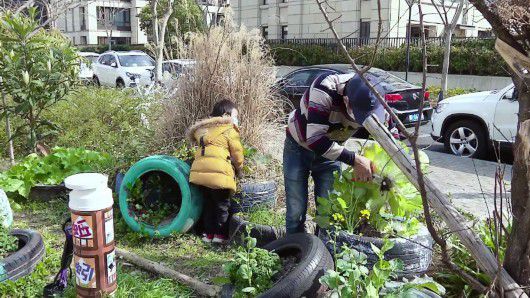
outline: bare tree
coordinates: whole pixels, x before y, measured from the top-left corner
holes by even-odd
[[[458,2],[457,6],[454,10],[452,18],[449,17],[449,13],[453,8],[455,1],[447,0],[431,0],[432,5],[434,6],[443,24],[444,28],[443,36],[444,38],[444,54],[442,67],[441,86],[441,93],[438,99],[443,99],[447,92],[447,81],[449,70],[451,46],[452,38],[457,25],[459,19],[462,14],[463,8],[466,0],[457,0]],[[430,101],[435,103],[438,101],[434,98]]]
[[[108,46],[108,50],[112,50],[112,39],[114,30],[117,25],[116,21],[116,17],[121,13],[125,12],[128,8],[119,7],[110,0],[107,0],[102,6],[98,6],[97,16],[98,24],[101,23],[104,27],[107,39]]]
[[[152,23],[153,31],[153,36],[152,40],[154,47],[154,52],[156,64],[155,69],[155,81],[159,82],[162,78],[162,64],[164,55],[165,43],[165,36],[168,22],[170,17],[173,12],[173,8],[174,0],[168,0],[164,1],[156,0],[151,0],[150,3],[153,16]],[[159,17],[159,9],[165,12]]]
[[[513,216],[512,230],[509,236],[504,266],[517,282],[528,288],[530,284],[530,228],[530,6],[527,0],[469,0],[477,8],[491,25],[495,34],[498,38],[496,44],[497,50],[510,66],[509,70],[513,79],[518,95],[519,108],[518,119],[518,129],[514,146],[514,160],[512,172],[511,201]]]

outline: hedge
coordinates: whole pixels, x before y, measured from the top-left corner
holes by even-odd
[[[452,46],[451,53],[450,74],[456,74],[491,76],[509,76],[505,62],[494,49],[494,42],[489,41],[470,41],[458,43]],[[349,63],[336,47],[313,45],[283,44],[270,45],[271,51],[277,65],[302,66],[320,64]],[[406,71],[406,46],[397,48],[380,48],[372,66],[390,71]],[[441,46],[429,45],[427,49],[428,55],[429,73],[441,73],[443,57],[443,50]],[[372,58],[373,46],[367,46],[349,50],[351,54],[356,60],[358,64],[367,65]],[[411,46],[410,53],[410,72],[422,72],[421,46]]]
[[[93,52],[100,53],[100,54],[108,50],[108,45],[88,45],[86,46],[77,46],[77,49],[81,52]],[[121,44],[117,44],[112,46],[112,50],[117,51],[124,51],[137,50],[146,51],[146,49],[145,45],[135,45]]]

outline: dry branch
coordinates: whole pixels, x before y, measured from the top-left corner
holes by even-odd
[[[116,252],[118,257],[147,271],[170,278],[190,287],[197,292],[200,296],[215,297],[220,293],[221,289],[219,286],[209,285],[194,278],[186,275],[164,266],[159,263],[146,259],[126,250],[116,248]]]

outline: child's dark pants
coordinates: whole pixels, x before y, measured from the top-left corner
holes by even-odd
[[[225,189],[213,189],[206,187],[200,187],[204,197],[203,214],[203,218],[204,230],[206,234],[215,234],[228,236],[228,222],[231,193],[231,190]]]

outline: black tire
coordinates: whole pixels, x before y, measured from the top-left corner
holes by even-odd
[[[95,85],[99,87],[100,86],[101,86],[100,82],[97,76],[94,76],[93,79]]]
[[[252,223],[252,226],[250,234],[251,237],[256,238],[258,247],[263,247],[271,242],[281,238],[286,235],[286,231],[285,227],[277,227],[271,226]],[[229,224],[229,238],[235,242],[235,243],[242,244],[243,237],[246,232],[246,228],[250,223],[247,221],[236,215],[232,215],[230,219]]]
[[[0,272],[0,282],[7,280],[14,281],[22,277],[31,273],[44,256],[45,249],[42,237],[37,231],[31,230],[25,230],[15,229],[10,232],[11,235],[16,236],[19,240],[19,250],[0,261],[0,269],[3,269],[4,273]]]
[[[118,78],[116,82],[116,87],[119,88],[120,88],[120,89],[125,87],[125,84],[123,80],[124,79]]]
[[[236,193],[233,198],[231,204],[230,209],[230,213],[247,212],[257,207],[264,206],[272,206],[276,203],[277,193],[277,184],[273,181],[267,181],[265,182],[246,182],[241,184],[241,191]]]
[[[475,121],[471,120],[460,120],[452,124],[445,130],[444,135],[444,144],[445,150],[453,154],[458,155],[451,147],[451,143],[450,139],[452,134],[457,132],[459,128],[463,128],[466,132],[470,131],[474,133],[476,137],[476,145],[474,141],[469,143],[472,147],[476,147],[476,150],[473,154],[465,155],[465,157],[474,158],[482,158],[486,156],[489,148],[488,144],[488,140],[487,133],[484,127],[479,123]],[[467,148],[464,153],[470,152]]]
[[[303,233],[291,234],[285,237],[267,244],[264,248],[277,253],[281,256],[297,255],[297,264],[288,274],[274,284],[272,288],[258,296],[264,298],[291,298],[306,297],[308,298],[317,297],[319,293],[324,287],[319,283],[319,278],[324,275],[326,271],[334,268],[333,259],[320,239],[314,235]]]
[[[394,242],[394,247],[385,254],[385,259],[401,259],[404,265],[403,270],[397,273],[400,280],[403,277],[408,278],[426,273],[432,261],[432,252],[433,240],[428,231],[425,227],[421,227],[417,235],[412,236],[410,239],[398,238],[389,239]],[[341,231],[336,236],[332,236],[336,242],[335,246],[330,240],[329,230],[320,229],[319,237],[325,244],[331,254],[334,254],[335,248],[339,254],[343,245],[354,248],[367,255],[367,267],[371,269],[378,259],[377,255],[372,250],[370,244],[374,244],[376,247],[381,248],[384,241],[380,238],[359,236]]]

